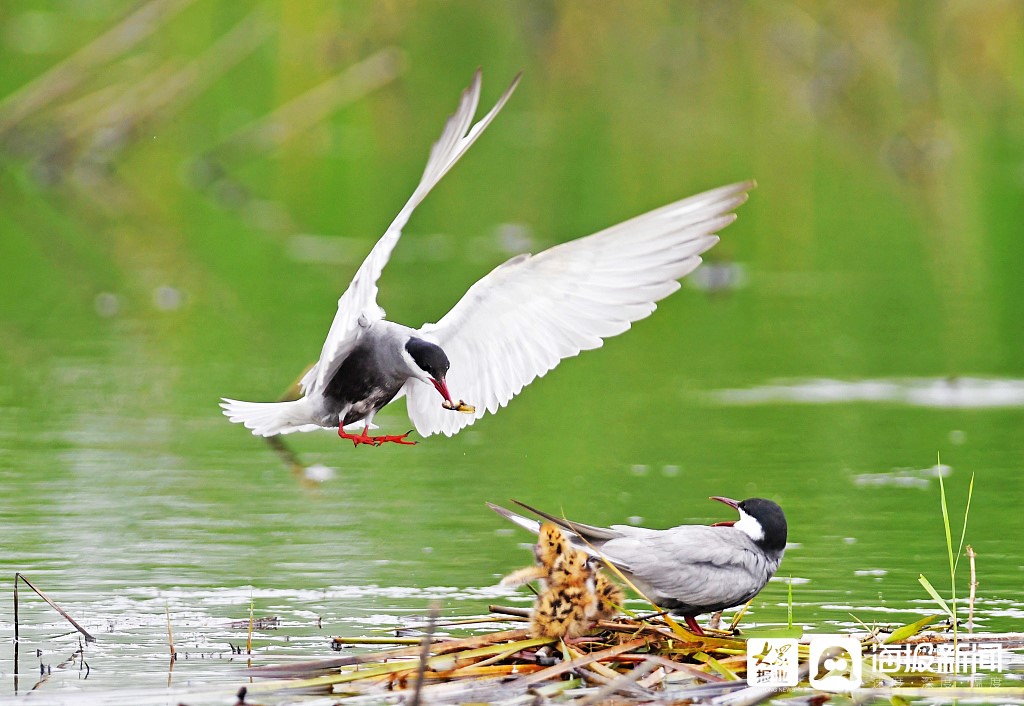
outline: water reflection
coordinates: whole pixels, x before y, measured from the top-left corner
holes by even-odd
[[[921,469],[896,469],[886,472],[859,474],[852,478],[854,484],[861,487],[870,486],[881,486],[912,487],[922,489],[930,488],[933,479],[948,477],[952,472],[952,468],[942,464],[937,464],[929,468]]]
[[[848,381],[829,379],[818,379],[785,381],[743,389],[728,389],[713,391],[711,398],[723,404],[773,404],[786,403],[809,404],[832,404],[856,402],[885,403],[897,403],[917,406],[943,408],[981,408],[1024,407],[1024,380],[963,377],[941,378],[901,378]]]

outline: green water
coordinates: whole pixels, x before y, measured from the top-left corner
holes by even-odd
[[[12,2],[0,12],[0,364],[0,575],[23,572],[99,638],[71,663],[79,638],[53,611],[23,588],[18,681],[14,676],[12,603],[0,611],[0,695],[32,690],[42,663],[52,669],[37,689],[55,699],[211,684],[227,689],[243,682],[245,629],[230,625],[254,612],[281,621],[253,638],[258,663],[329,656],[329,637],[417,623],[434,597],[446,616],[480,615],[489,603],[526,604],[526,598],[492,589],[501,575],[528,562],[525,537],[483,506],[513,497],[593,523],[637,522],[656,527],[731,519],[708,495],[772,497],[788,513],[791,543],[778,577],[793,580],[793,620],[817,633],[908,621],[936,609],[916,579],[922,572],[947,596],[949,576],[937,481],[931,470],[941,456],[956,542],[972,473],[975,487],[966,540],[978,552],[980,630],[1021,631],[1024,606],[1020,505],[1024,489],[1024,314],[1022,16],[1013,4],[979,3],[968,8],[850,4],[804,12],[777,4],[659,3],[608,5],[267,3],[265,36],[248,48],[230,32],[250,9],[241,3],[185,3],[136,45],[92,64],[62,64],[74,81],[43,86],[41,104],[14,122],[10,115],[29,101],[24,87],[110,28],[129,8]],[[484,137],[417,211],[381,281],[381,302],[393,320],[414,325],[439,318],[472,282],[513,253],[571,239],[699,190],[753,176],[760,185],[707,259],[738,274],[735,287],[713,292],[689,285],[626,334],[562,366],[527,388],[509,407],[454,438],[429,438],[413,448],[352,448],[326,432],[287,439],[304,463],[335,469],[328,480],[303,483],[265,444],[218,414],[219,396],[273,400],[319,351],[338,298],[359,262],[411,192],[435,136],[476,66],[483,65],[486,106],[522,68],[524,83]],[[387,46],[404,52],[377,87],[314,116],[310,106],[281,120],[297,134],[277,146],[223,142],[272,110]],[[745,620],[752,625],[787,621],[788,586],[780,579],[763,590]],[[377,417],[386,434],[409,429],[400,404]],[[167,673],[167,614],[181,656]],[[967,594],[965,559],[958,569],[958,595]]]

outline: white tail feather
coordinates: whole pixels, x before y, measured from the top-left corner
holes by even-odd
[[[304,398],[293,401],[269,403],[256,403],[222,398],[221,406],[225,415],[233,422],[240,423],[252,431],[253,435],[265,437],[302,431],[312,431],[322,427],[310,421],[309,401]]]

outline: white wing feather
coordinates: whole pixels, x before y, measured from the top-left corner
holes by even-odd
[[[300,383],[305,394],[322,389],[355,345],[361,329],[385,315],[377,303],[377,282],[386,263],[412,213],[431,190],[474,143],[505,104],[518,84],[520,76],[516,77],[491,110],[479,122],[471,126],[479,101],[481,82],[481,71],[477,70],[469,87],[463,92],[458,108],[449,118],[439,139],[434,144],[421,180],[410,198],[360,266],[348,288],[339,300],[337,313],[332,323],[317,363],[305,374]]]
[[[665,206],[592,235],[552,247],[536,256],[520,255],[498,267],[473,285],[449,313],[436,323],[423,326],[420,334],[443,347],[451,363],[446,382],[454,399],[462,399],[477,408],[473,415],[442,409],[431,386],[411,378],[405,387],[409,415],[418,433],[425,436],[439,432],[451,436],[488,412],[493,414],[534,379],[545,374],[565,358],[602,345],[603,339],[627,331],[633,322],[652,314],[658,301],[680,288],[678,280],[700,265],[700,255],[719,241],[715,233],[736,219],[732,211],[745,201],[754,182],[743,182],[712,190]]]

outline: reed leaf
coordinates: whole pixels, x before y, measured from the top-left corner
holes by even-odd
[[[928,580],[922,573],[918,580],[932,598],[942,609],[948,615],[955,621],[955,615],[945,600],[941,597]]]
[[[721,662],[705,652],[699,652],[694,655],[695,659],[705,663],[729,681],[739,680],[739,676],[733,671],[727,667]]]
[[[962,556],[968,520],[969,512],[973,495],[973,489],[975,477],[975,473],[972,473],[969,485],[968,496],[964,515],[964,519],[960,541],[954,564],[954,574],[958,565],[960,557]]]
[[[938,615],[930,615],[914,622],[903,626],[893,631],[883,644],[889,644],[897,642],[901,642],[919,633],[926,626],[938,619]]]

